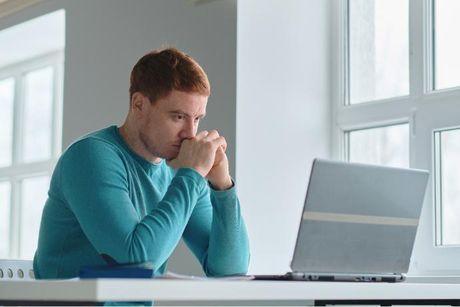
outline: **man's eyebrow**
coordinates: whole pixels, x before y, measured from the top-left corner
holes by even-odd
[[[186,113],[180,110],[170,110],[172,111],[168,111],[168,113],[172,113],[183,114],[188,115]]]
[[[183,111],[179,110],[172,110],[167,113],[175,114],[179,114],[184,115],[188,117],[192,117],[191,115]],[[204,118],[206,115],[206,113],[203,114],[198,116],[198,118]]]

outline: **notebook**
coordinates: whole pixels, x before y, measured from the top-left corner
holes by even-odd
[[[288,280],[335,281],[395,282],[404,280],[408,270],[429,175],[427,171],[315,159],[313,163],[298,232],[296,244],[290,267],[292,271],[282,275],[254,275],[255,280]]]

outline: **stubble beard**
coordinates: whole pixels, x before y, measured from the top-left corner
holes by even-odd
[[[149,152],[152,156],[152,157],[156,157],[168,160],[168,157],[161,153],[153,143],[154,142],[150,142],[148,138],[144,133],[140,132],[139,137],[140,140],[145,150]]]

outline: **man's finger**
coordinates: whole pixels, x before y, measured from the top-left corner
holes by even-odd
[[[220,146],[220,147],[225,154],[227,148],[227,144],[226,139],[222,137],[224,141],[225,142],[221,145]]]
[[[219,134],[217,130],[211,130],[206,137],[203,138],[204,141],[211,141],[219,137]]]
[[[227,144],[226,139],[222,136],[224,143],[225,144],[221,145],[221,147],[223,150],[225,152],[227,148]]]
[[[222,147],[222,149],[223,149],[227,147],[227,144],[225,138],[222,136],[219,137],[211,141],[213,145],[214,145],[217,150],[218,147]]]
[[[200,140],[207,136],[209,133],[208,131],[204,130],[200,132],[195,136],[195,137],[196,140]]]
[[[225,156],[225,153],[223,149],[222,150],[222,146],[219,146],[216,152],[216,155],[214,163],[213,167],[214,166],[215,166],[219,164]]]

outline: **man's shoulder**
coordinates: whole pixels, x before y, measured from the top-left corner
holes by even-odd
[[[113,133],[113,129],[116,129],[116,126],[113,126],[89,133],[79,138],[69,145],[66,149],[61,156],[61,159],[68,159],[77,158],[81,159],[93,157],[101,155],[107,157],[111,155],[115,155],[118,156],[121,152],[118,144]]]
[[[100,141],[108,143],[108,144],[113,143],[117,143],[116,134],[117,127],[115,126],[110,126],[105,128],[87,133],[80,137],[75,140],[75,141],[71,143],[70,147],[76,143],[87,140],[94,141]]]

